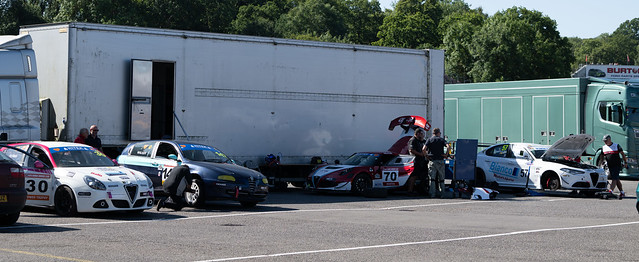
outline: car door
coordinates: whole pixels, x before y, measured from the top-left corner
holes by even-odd
[[[524,188],[527,186],[534,186],[528,175],[529,174],[531,165],[532,165],[533,159],[528,150],[526,150],[525,145],[521,144],[513,144],[511,148],[514,155],[515,161],[519,169],[519,173],[514,177],[516,186]]]
[[[174,155],[177,157],[179,157],[178,149],[172,143],[164,142],[159,142],[156,150],[152,160],[152,165],[157,166],[157,176],[161,177],[161,183],[158,185],[162,185],[164,181],[168,176],[172,169],[177,166],[177,161],[169,158],[169,155]],[[154,185],[157,186],[155,183],[154,181]]]
[[[155,188],[161,187],[162,183],[162,178],[158,171],[158,164],[152,157],[157,146],[158,142],[156,141],[146,141],[144,142],[139,142],[131,146],[127,154],[120,155],[118,158],[118,162],[125,167],[139,171],[147,175],[152,181]]]
[[[485,153],[486,157],[483,158],[481,164],[486,176],[486,181],[493,181],[497,182],[499,186],[512,187],[520,187],[520,181],[518,181],[521,171],[521,170],[511,149],[511,144],[498,144],[486,150]]]
[[[50,156],[47,152],[47,150],[40,146],[24,144],[15,147],[30,154],[29,155],[15,149],[7,148],[4,152],[15,161],[23,167],[25,178],[25,186],[27,193],[27,200],[26,205],[35,206],[53,206],[53,197],[55,190],[57,187],[56,179],[53,172]]]

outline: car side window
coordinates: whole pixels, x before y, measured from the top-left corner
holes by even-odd
[[[155,142],[144,142],[136,144],[131,148],[130,155],[137,156],[147,157],[151,157],[155,144]]]
[[[35,167],[35,162],[38,160],[50,167],[52,167],[53,166],[50,159],[42,148],[35,146],[31,149],[31,154],[37,157],[37,160],[32,158],[27,158],[27,166],[32,168]]]
[[[168,143],[160,143],[157,150],[156,155],[155,157],[158,158],[160,158],[159,157],[168,159],[168,156],[171,154],[175,154],[177,157],[177,151],[173,145]]]
[[[510,149],[510,144],[501,144],[503,145],[498,145],[491,148],[486,151],[486,155],[496,157],[514,157],[512,156],[512,152]]]

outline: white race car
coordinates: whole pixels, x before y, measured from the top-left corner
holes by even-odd
[[[2,151],[23,167],[25,176],[25,185],[27,192],[27,206],[34,206],[54,207],[58,214],[64,216],[71,216],[78,212],[126,211],[133,212],[140,212],[153,207],[154,199],[152,182],[147,176],[140,172],[116,165],[113,161],[101,152],[87,145],[63,142],[29,142],[9,145],[21,150],[5,147]],[[27,156],[22,151],[32,154]]]
[[[594,137],[585,134],[566,136],[556,142],[551,146],[526,143],[509,143],[493,145],[477,154],[477,164],[476,185],[481,186],[495,182],[501,187],[557,190],[561,189],[578,190],[585,193],[591,193],[606,190],[607,184],[607,176],[604,170],[595,166],[581,163],[578,160],[588,145],[594,141]]]

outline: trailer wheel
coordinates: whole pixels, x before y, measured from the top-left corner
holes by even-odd
[[[365,191],[371,188],[372,188],[372,182],[369,175],[362,173],[360,174],[359,174],[352,180],[351,185],[351,191],[354,193],[361,194]]]
[[[20,212],[16,212],[18,213],[6,214],[0,214],[0,226],[8,226],[12,225],[17,222],[18,219],[20,215]]]
[[[197,206],[201,206],[205,203],[205,199],[204,184],[202,180],[196,178],[192,180],[191,184],[191,188],[192,192],[184,192],[184,196],[187,204],[190,206],[196,207]]]
[[[557,190],[561,188],[561,185],[559,179],[557,175],[553,173],[545,173],[544,175],[543,173],[541,180],[543,189],[545,189],[553,191]]]
[[[55,211],[61,216],[67,217],[74,216],[77,212],[77,206],[73,191],[69,187],[65,186],[60,186],[56,191],[54,198]]]

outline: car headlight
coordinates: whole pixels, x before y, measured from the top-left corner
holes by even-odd
[[[236,181],[235,177],[234,177],[230,175],[221,175],[216,178],[219,180],[221,180],[234,182]]]
[[[566,173],[568,173],[574,175],[584,174],[586,172],[578,170],[577,170],[566,168],[561,168],[560,170]]]
[[[267,178],[265,176],[263,179],[262,177],[262,182],[265,184],[269,184],[269,182]]]
[[[85,183],[91,188],[97,190],[106,190],[106,187],[102,182],[95,178],[89,176],[85,176],[84,179]]]
[[[152,189],[153,187],[153,183],[151,179],[147,176],[144,177],[146,178],[148,187]]]

